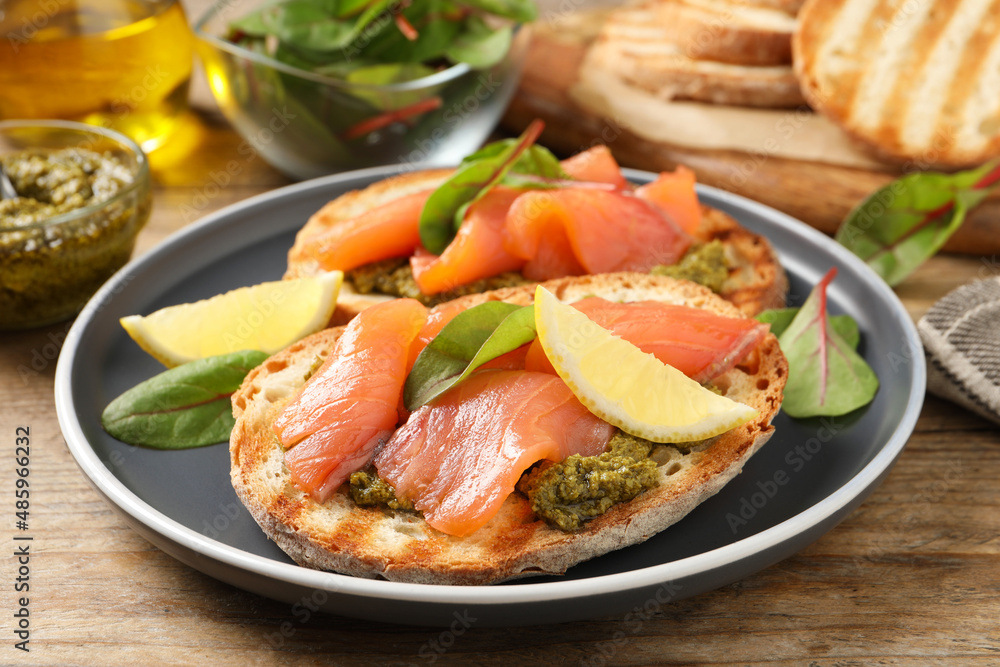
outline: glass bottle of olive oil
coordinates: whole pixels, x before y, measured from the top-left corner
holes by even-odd
[[[21,118],[68,118],[113,128],[135,139],[146,151],[155,149],[167,138],[181,114],[186,110],[188,89],[192,69],[193,39],[180,3],[175,0],[0,0],[0,119]]]

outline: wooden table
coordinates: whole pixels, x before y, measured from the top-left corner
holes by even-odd
[[[9,513],[13,514],[15,428],[27,425],[31,433],[30,593],[16,594],[12,589],[18,565],[11,555],[14,516],[3,520],[6,556],[0,600],[2,664],[62,665],[259,664],[331,663],[343,665],[439,664],[813,664],[998,664],[1000,653],[1000,437],[993,425],[951,405],[928,397],[914,435],[885,483],[836,529],[794,557],[722,589],[661,607],[639,622],[621,616],[555,626],[512,629],[473,628],[456,638],[443,655],[435,652],[439,629],[385,625],[299,611],[210,579],[159,551],[131,530],[92,489],[70,455],[60,434],[53,403],[54,360],[68,323],[37,330],[0,335],[0,432],[7,451],[0,465],[0,485]],[[138,242],[139,255],[204,213],[288,182],[262,162],[239,153],[240,140],[224,123],[211,116],[192,124],[188,156],[158,156],[154,214]],[[955,286],[1000,270],[993,257],[937,256],[897,289],[914,318]],[[12,617],[19,595],[30,597],[30,654],[15,650]],[[226,186],[215,186],[233,158],[241,167]],[[286,620],[294,631],[279,645],[273,638]]]

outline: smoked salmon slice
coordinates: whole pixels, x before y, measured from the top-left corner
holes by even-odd
[[[616,429],[588,411],[557,375],[506,370],[480,370],[438,398],[414,412],[373,459],[380,476],[394,486],[397,494],[412,500],[430,526],[453,536],[469,535],[493,518],[526,469],[541,459],[560,461],[573,454],[596,455],[603,451]]]
[[[538,191],[516,199],[509,212],[505,227],[504,239],[508,250],[526,259],[522,273],[528,280],[543,281],[560,277],[582,275],[588,273],[574,251],[565,220],[558,215],[548,214],[550,207],[559,205],[551,200],[552,191]]]
[[[504,244],[510,253],[526,260],[525,275],[536,281],[568,275],[564,271],[573,261],[566,255],[569,249],[582,271],[575,272],[595,274],[622,271],[648,271],[659,264],[672,264],[678,261],[691,244],[691,238],[657,207],[644,200],[628,194],[581,188],[568,188],[556,190],[529,191],[517,198],[509,212],[504,230]]]
[[[368,464],[379,442],[387,440],[399,421],[398,411],[411,345],[427,318],[427,309],[414,299],[397,299],[366,308],[348,324],[329,357],[289,403],[273,424],[273,430],[286,450],[285,459],[294,484],[320,502],[325,501],[350,475]]]
[[[419,243],[419,222],[422,209],[433,190],[427,190],[395,199],[353,218],[335,223],[326,230],[311,237],[302,254],[315,259],[323,270],[349,270],[373,262],[396,257],[403,257],[412,255]],[[324,217],[324,211],[320,210],[314,217]]]
[[[769,327],[749,318],[733,318],[721,316],[701,309],[652,301],[616,303],[597,297],[590,297],[572,305],[601,326],[684,373],[698,382],[706,382],[732,368],[766,335]],[[525,368],[530,371],[555,372],[536,338],[530,346],[525,361]]]
[[[455,237],[439,257],[421,250],[410,260],[414,278],[422,293],[428,295],[440,293],[477,280],[494,276],[504,272],[519,270],[525,263],[523,259],[507,251],[504,246],[503,231],[507,213],[513,202],[521,195],[522,191],[506,187],[495,187],[480,200],[470,207]]]
[[[628,184],[621,171],[620,167],[607,146],[598,145],[562,161],[561,166],[566,173],[575,179],[582,181],[612,184],[616,189],[623,190],[627,188]]]
[[[663,211],[680,227],[687,233],[692,234],[697,230],[701,222],[702,213],[695,188],[696,178],[694,172],[683,166],[678,166],[674,172],[663,172],[653,181],[640,187],[636,191],[637,196],[654,204]]]

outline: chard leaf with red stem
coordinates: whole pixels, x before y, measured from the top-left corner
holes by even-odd
[[[911,173],[876,191],[851,212],[836,234],[836,240],[860,257],[890,285],[898,284],[924,261],[936,253],[961,225],[967,213],[978,205],[1000,180],[1000,162],[995,161],[976,169],[952,174],[932,172]]]
[[[868,404],[875,396],[879,383],[874,371],[843,337],[831,325],[827,307],[827,287],[836,274],[836,268],[832,268],[813,290],[792,321],[779,337],[779,343],[788,361],[789,369],[782,410],[791,417],[834,416],[842,415]]]
[[[419,228],[421,243],[430,253],[441,254],[452,240],[460,226],[466,210],[498,184],[527,150],[535,143],[544,125],[536,119],[516,141],[508,145],[500,152],[482,159],[465,163],[446,181],[433,192],[425,204],[420,217]]]

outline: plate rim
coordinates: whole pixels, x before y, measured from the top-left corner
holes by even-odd
[[[886,475],[912,434],[925,398],[926,368],[923,354],[913,354],[914,386],[898,423],[872,460],[832,493],[802,511],[758,533],[714,549],[671,562],[575,580],[511,583],[500,586],[463,586],[405,583],[361,578],[284,563],[218,542],[172,519],[134,494],[100,460],[78,421],[71,389],[71,371],[83,333],[131,271],[185,244],[188,238],[245,210],[311,190],[395,175],[415,170],[411,165],[393,165],[352,171],[311,179],[279,188],[228,205],[175,232],[117,272],[90,300],[67,333],[56,367],[54,388],[57,417],[67,447],[86,477],[113,506],[158,535],[211,560],[274,580],[313,589],[377,599],[455,605],[507,605],[557,601],[642,589],[718,569],[775,548],[834,517]],[[828,250],[835,260],[869,276],[868,285],[893,306],[895,318],[906,331],[905,342],[912,347],[919,339],[915,324],[891,288],[856,256],[818,231],[773,208],[719,188],[698,184],[698,194],[746,211]],[[651,172],[624,168],[627,179],[641,182],[656,178]]]

